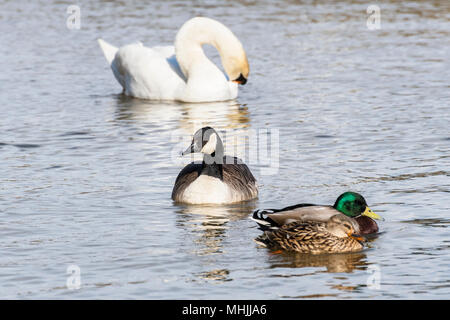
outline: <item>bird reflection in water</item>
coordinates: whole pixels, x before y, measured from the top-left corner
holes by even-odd
[[[256,200],[227,205],[179,205],[177,224],[177,226],[181,228],[187,232],[188,236],[195,245],[194,254],[198,256],[206,256],[223,253],[223,240],[227,238],[228,222],[247,219],[249,212],[252,212],[257,207]]]
[[[243,220],[248,218],[248,213],[254,211],[257,206],[256,200],[239,203],[220,206],[214,205],[179,205],[177,222],[177,226],[185,231],[187,235],[185,238],[193,242],[194,248],[191,253],[199,258],[203,267],[210,269],[194,274],[193,281],[216,281],[223,282],[232,280],[229,276],[229,270],[218,267],[216,256],[224,253],[224,246],[223,241],[230,237],[227,235],[228,225],[230,222]]]
[[[117,96],[116,103],[115,121],[137,121],[150,124],[157,124],[164,129],[179,130],[184,134],[191,135],[198,129],[213,122],[215,127],[222,129],[227,129],[246,128],[250,126],[249,112],[246,106],[242,106],[235,100],[221,102],[201,103],[187,103],[167,101],[151,101],[133,98],[121,94]]]
[[[168,151],[159,151],[156,157],[172,155],[172,164],[178,167],[184,166],[191,159],[175,158],[171,151],[177,151],[176,155],[180,154],[182,146],[189,143],[194,133],[202,127],[213,125],[217,130],[222,131],[222,138],[227,154],[240,157],[245,161],[246,147],[248,140],[248,130],[250,126],[250,119],[248,110],[246,106],[242,106],[234,100],[221,102],[201,103],[188,103],[165,101],[150,101],[129,97],[121,94],[117,96],[113,122],[122,127],[126,128],[129,140],[136,140],[140,142],[151,142],[155,148],[155,134],[159,137],[157,146],[168,149]],[[142,144],[137,144],[136,147],[143,148]],[[194,155],[192,161],[198,159]],[[180,150],[173,150],[179,146]]]
[[[335,273],[349,273],[355,270],[363,270],[367,268],[367,258],[365,253],[361,252],[357,253],[349,253],[327,254],[323,254],[315,255],[311,254],[289,253],[270,253],[269,262],[271,264],[271,268],[294,268],[317,267],[326,267],[326,272]]]
[[[196,274],[197,277],[204,280],[223,281],[230,281],[233,279],[229,278],[230,271],[226,269],[215,269],[213,270],[207,271]]]

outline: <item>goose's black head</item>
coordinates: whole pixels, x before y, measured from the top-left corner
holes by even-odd
[[[192,153],[201,153],[210,155],[214,154],[219,145],[221,145],[221,141],[216,131],[211,127],[203,127],[195,132],[191,144],[181,155],[186,155]]]

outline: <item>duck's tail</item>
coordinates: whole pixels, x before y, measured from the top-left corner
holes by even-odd
[[[269,209],[259,209],[261,210],[256,210],[251,218],[251,219],[257,223],[260,229],[264,231],[278,229],[279,225],[269,217],[267,215],[275,212],[275,210]]]
[[[101,48],[106,59],[110,65],[112,65],[111,64],[115,57],[115,55],[118,50],[118,48],[112,45],[101,39],[99,39],[97,40]]]
[[[269,247],[269,244],[270,242],[268,237],[265,233],[261,235],[254,239],[254,243],[255,242],[259,245],[263,247]]]

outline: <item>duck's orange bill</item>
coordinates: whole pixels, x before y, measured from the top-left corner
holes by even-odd
[[[356,234],[350,233],[348,235],[349,237],[358,241],[364,241],[364,238],[361,236]]]

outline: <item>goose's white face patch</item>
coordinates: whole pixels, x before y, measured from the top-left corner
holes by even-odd
[[[207,143],[202,149],[201,152],[205,154],[212,154],[216,149],[217,140],[217,136],[214,132],[210,137]]]

